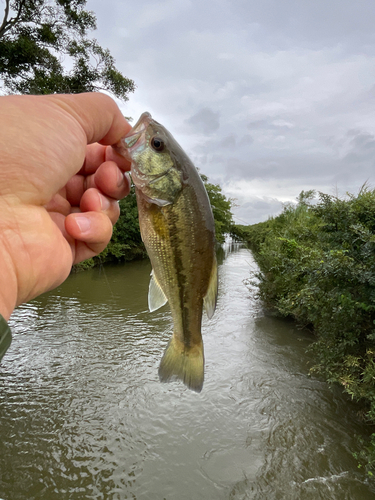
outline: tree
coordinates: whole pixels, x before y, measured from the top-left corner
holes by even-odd
[[[101,90],[107,90],[123,100],[127,100],[127,94],[135,89],[134,81],[123,76],[115,67],[115,62],[109,51],[101,47],[95,39],[88,39],[87,32],[96,29],[96,18],[94,13],[84,10],[87,0],[5,0],[4,15],[0,27],[0,75],[3,79],[4,88],[6,92],[29,94],[74,93]]]
[[[113,234],[110,243],[101,255],[107,261],[129,261],[134,259],[145,258],[147,255],[146,250],[141,238],[135,190],[132,190],[129,195],[119,201],[121,212],[119,219],[115,225],[113,230]]]
[[[219,243],[223,243],[225,238],[225,234],[232,234],[233,222],[231,209],[233,204],[232,200],[226,198],[222,193],[220,185],[212,184],[208,182],[208,178],[204,174],[200,174],[205,186],[210,201],[215,223],[216,238]]]

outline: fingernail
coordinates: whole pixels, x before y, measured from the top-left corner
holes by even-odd
[[[101,208],[103,211],[108,210],[110,207],[110,202],[107,197],[106,197],[101,194],[99,194],[100,198]]]
[[[84,233],[89,231],[91,227],[91,222],[89,218],[82,216],[77,216],[76,215],[75,220],[81,232]]]
[[[122,171],[118,170],[117,175],[117,187],[121,187],[123,185],[124,181],[124,175]]]

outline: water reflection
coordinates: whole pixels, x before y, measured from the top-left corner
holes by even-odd
[[[172,320],[167,306],[151,314],[146,310],[150,266],[147,261],[109,267],[72,276],[57,290],[19,308],[12,319],[15,339],[0,368],[0,497],[6,499],[188,499],[352,499],[365,500],[374,498],[375,490],[358,469],[351,453],[357,449],[355,434],[366,435],[367,429],[356,420],[355,408],[338,393],[332,393],[323,382],[307,375],[313,359],[304,352],[310,341],[309,335],[295,329],[292,323],[265,316],[260,305],[243,283],[254,263],[250,253],[237,245],[222,252],[218,309],[211,321],[204,319],[203,326],[206,360],[206,381],[201,395],[191,392],[180,383],[160,384],[157,375],[158,364],[171,334]]]

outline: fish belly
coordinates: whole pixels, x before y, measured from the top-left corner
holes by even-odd
[[[199,392],[202,388],[204,376],[204,358],[201,331],[203,300],[207,292],[215,256],[214,249],[214,225],[210,208],[198,200],[195,191],[185,187],[173,204],[161,207],[144,199],[141,193],[137,193],[139,216],[142,237],[152,264],[154,275],[169,302],[174,324],[173,337],[168,345],[159,369],[159,374],[162,381],[178,378],[182,379],[186,385]]]

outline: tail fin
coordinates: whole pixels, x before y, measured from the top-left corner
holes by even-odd
[[[202,390],[204,378],[204,365],[203,342],[192,347],[187,347],[173,336],[167,346],[159,367],[159,377],[162,382],[167,382],[174,378],[181,379],[186,386],[199,393]]]

